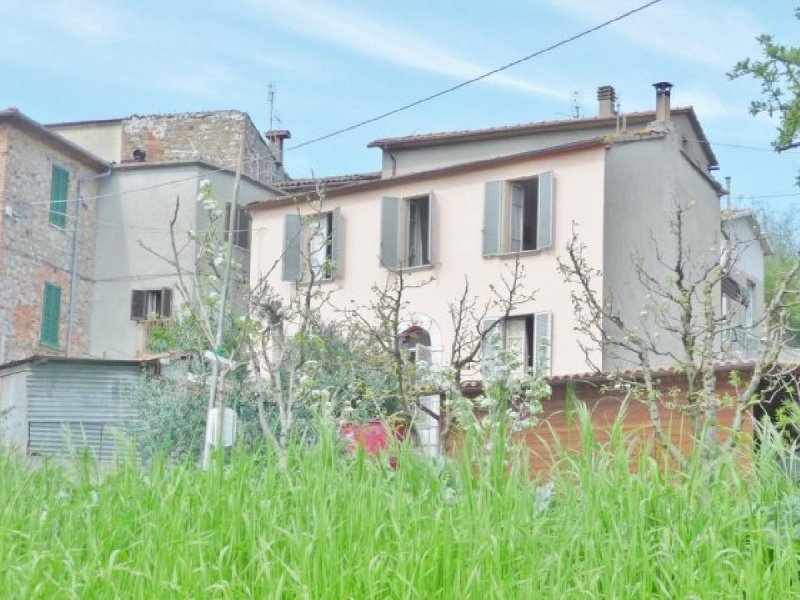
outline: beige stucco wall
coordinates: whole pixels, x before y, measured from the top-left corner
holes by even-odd
[[[48,128],[57,133],[106,161],[119,163],[121,159],[122,121],[107,123],[91,123],[83,125],[70,125],[50,127]]]
[[[446,363],[452,335],[448,304],[457,298],[468,276],[472,291],[487,299],[490,285],[500,285],[504,270],[512,260],[482,257],[483,206],[486,181],[526,178],[552,169],[555,178],[554,243],[550,249],[523,256],[526,288],[538,290],[535,302],[519,308],[516,315],[548,310],[553,313],[552,372],[558,374],[581,372],[587,369],[573,330],[574,322],[569,294],[557,269],[556,257],[566,244],[573,220],[586,226],[590,261],[596,269],[601,267],[604,220],[603,199],[605,168],[605,148],[595,148],[559,156],[545,157],[473,171],[329,198],[325,210],[340,207],[343,224],[343,272],[341,277],[322,286],[331,293],[331,307],[324,308],[327,318],[337,318],[335,310],[368,303],[372,297],[371,286],[387,281],[388,272],[379,263],[381,196],[411,196],[433,192],[435,207],[433,213],[433,268],[408,272],[407,281],[411,283],[434,277],[430,285],[408,291],[409,311],[423,323],[429,323],[434,342],[443,352],[438,358]],[[284,215],[298,208],[278,207],[272,209],[255,211],[253,215],[253,254],[251,264],[251,281],[262,277],[282,254]],[[282,296],[290,297],[294,284],[281,281],[280,264],[268,279]],[[299,206],[300,212],[311,212],[307,206]]]

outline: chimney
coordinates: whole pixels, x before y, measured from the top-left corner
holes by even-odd
[[[665,123],[670,121],[670,99],[672,84],[664,81],[652,84],[656,91],[656,121]]]
[[[597,97],[599,105],[598,117],[610,117],[615,115],[615,110],[616,94],[612,85],[599,86],[597,92]]]
[[[284,140],[292,138],[289,130],[269,130],[264,134],[268,142],[269,150],[276,164],[279,166],[283,164],[283,148]]]

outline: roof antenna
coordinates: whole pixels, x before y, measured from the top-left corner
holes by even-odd
[[[578,90],[573,90],[571,96],[572,94],[572,105],[573,111],[572,118],[577,120],[581,118],[581,92]]]
[[[275,86],[273,82],[270,82],[268,86],[268,92],[269,114],[269,130],[274,130],[275,112],[274,110],[275,106]]]

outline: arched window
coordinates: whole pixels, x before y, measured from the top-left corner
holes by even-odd
[[[431,337],[429,333],[421,327],[415,325],[408,328],[400,334],[400,343],[402,350],[408,353],[410,363],[415,363],[419,360],[431,363]]]

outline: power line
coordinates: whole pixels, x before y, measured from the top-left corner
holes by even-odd
[[[662,1],[663,0],[651,0],[651,1],[565,39],[477,76],[409,103],[346,127],[296,145],[286,148],[285,151],[295,150],[353,130],[417,106],[443,96],[477,82],[570,43],[644,10]]]

